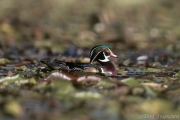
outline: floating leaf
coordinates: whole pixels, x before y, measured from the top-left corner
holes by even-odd
[[[153,98],[157,97],[157,92],[152,89],[151,87],[147,86],[143,87],[145,88],[146,93],[145,93],[147,97]]]
[[[100,77],[92,76],[81,76],[83,77],[79,77],[77,80],[77,83],[89,85],[93,85],[98,83],[102,80],[101,79]]]
[[[143,87],[134,87],[132,90],[132,94],[135,95],[143,95],[145,91]]]
[[[8,75],[9,77],[13,75],[12,71],[9,70],[7,73],[7,77]]]
[[[15,117],[20,117],[21,116],[23,112],[22,113],[22,108],[20,104],[16,101],[11,101],[7,103],[6,102],[5,108],[5,112]]]
[[[125,95],[129,93],[130,91],[130,87],[126,86],[122,86],[116,89],[115,90],[115,94],[119,96],[120,95]]]
[[[12,63],[11,61],[5,58],[0,58],[0,64],[4,64],[2,65]]]
[[[90,92],[78,92],[74,94],[75,99],[76,98],[87,99],[97,99],[102,98],[102,95],[96,92],[92,92],[88,91]]]
[[[140,84],[138,80],[134,78],[126,78],[128,79],[123,79],[122,82],[127,85],[130,86],[139,86]]]
[[[141,111],[147,113],[151,114],[166,113],[166,112],[171,110],[173,108],[173,104],[170,102],[166,100],[160,99],[156,99],[152,100],[148,100],[143,103],[141,103],[141,104],[137,106],[137,109],[143,110]]]
[[[179,72],[175,74],[175,77],[180,77],[180,70]]]
[[[54,94],[63,95],[67,95],[68,93],[68,95],[72,94],[75,90],[71,83],[71,82],[64,80],[57,80],[55,81],[50,84],[52,87],[53,88],[57,89],[57,92]],[[63,96],[58,96],[61,97]]]
[[[161,67],[162,66],[160,62],[155,62],[155,64],[154,62],[152,66],[155,67]]]
[[[116,84],[108,79],[103,79],[102,81],[101,79],[101,83],[100,81],[96,86],[101,89],[111,87],[109,86],[114,86]]]
[[[0,79],[0,84],[2,82],[6,82],[11,83],[22,79],[19,75],[15,75],[10,77],[8,76]]]
[[[73,74],[68,72],[64,70],[60,70],[62,71],[56,71],[51,73],[46,79],[46,81],[62,80],[65,80],[70,81],[75,80],[75,82],[78,78],[78,76],[74,75]]]
[[[161,69],[152,68],[148,68],[144,71],[151,72],[161,72]]]
[[[169,85],[166,90],[165,90],[161,93],[165,93],[164,92],[170,95],[172,95],[179,96],[180,90],[180,83],[173,83]],[[176,99],[176,98],[175,97],[175,99]]]

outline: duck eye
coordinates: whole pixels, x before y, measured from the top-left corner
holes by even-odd
[[[109,50],[108,49],[104,49],[104,52],[109,52]]]
[[[109,56],[110,55],[110,51],[107,49],[104,50],[106,56]]]

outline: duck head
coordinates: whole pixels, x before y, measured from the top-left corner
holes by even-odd
[[[94,61],[96,61],[100,63],[104,63],[110,61],[109,58],[110,57],[118,58],[118,56],[113,53],[110,48],[110,46],[106,45],[98,45],[94,47],[93,47],[90,52],[90,61],[91,65]]]
[[[103,73],[107,73],[111,75],[117,75],[117,72],[115,66],[110,62],[109,57],[112,57],[117,58],[117,54],[116,56],[111,50],[109,46],[105,45],[99,45],[94,47],[93,47],[90,52],[90,62],[92,65],[94,61],[96,61],[100,63],[102,67],[101,66],[101,71],[99,72]]]

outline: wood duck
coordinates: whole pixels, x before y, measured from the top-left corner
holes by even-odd
[[[110,62],[109,57],[119,58],[118,57],[118,56],[114,54],[111,50],[109,46],[105,45],[98,45],[94,47],[93,47],[90,52],[90,62],[92,65],[94,61],[96,61],[101,64],[102,67],[100,67],[101,73],[107,73],[111,75],[117,75],[117,72],[115,66]]]
[[[53,69],[65,69],[71,72],[76,71],[83,71],[91,67],[93,67],[99,71],[100,72],[106,74],[106,73],[111,75],[115,75],[117,74],[115,66],[110,62],[109,57],[113,57],[117,58],[117,54],[116,56],[111,50],[109,46],[105,45],[98,45],[94,47],[93,47],[90,52],[90,63],[75,63],[71,62],[57,61],[50,62],[48,61],[40,61],[45,64],[50,68]],[[95,62],[95,61],[99,63],[100,63],[101,66],[94,65],[93,62]]]

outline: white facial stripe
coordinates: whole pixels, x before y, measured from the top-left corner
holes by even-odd
[[[92,54],[97,47],[100,47],[98,46],[94,48],[90,53],[91,56]]]
[[[92,63],[99,53],[103,51],[99,51],[96,55],[91,62]]]
[[[100,60],[102,59],[98,59],[102,62],[108,62],[110,60],[108,58],[111,56],[106,56],[104,52],[103,53],[103,54],[105,58],[106,59]]]

